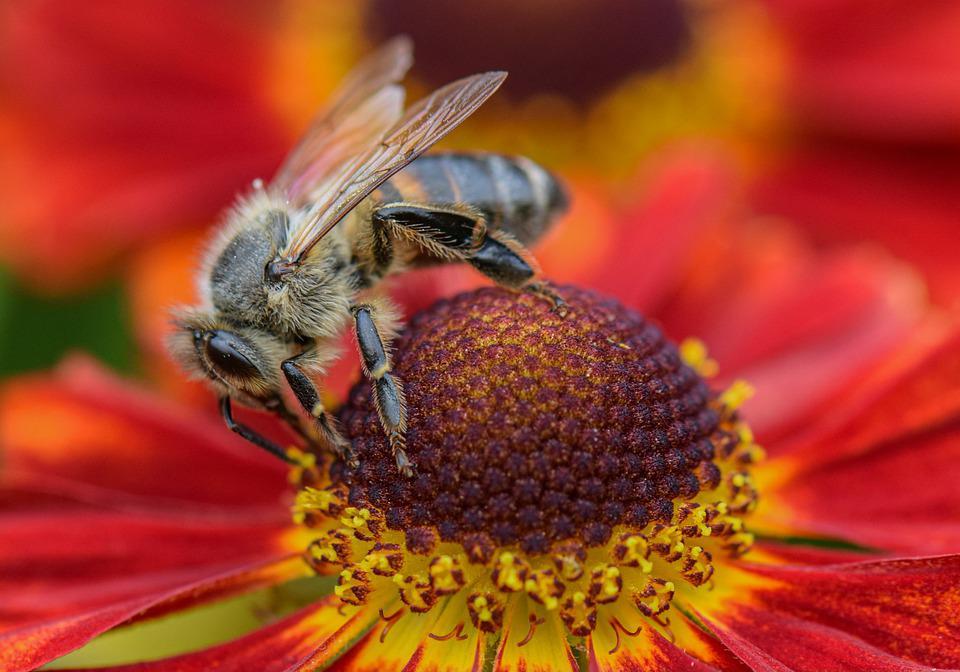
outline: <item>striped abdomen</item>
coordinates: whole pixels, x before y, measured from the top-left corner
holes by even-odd
[[[372,196],[379,203],[400,202],[437,205],[469,204],[483,215],[490,230],[505,230],[526,245],[532,244],[546,231],[552,222],[568,205],[563,187],[554,176],[533,162],[525,158],[481,153],[437,153],[420,157],[380,187]]]

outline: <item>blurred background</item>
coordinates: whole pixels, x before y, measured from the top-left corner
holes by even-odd
[[[101,0],[90,2],[14,0],[0,10],[0,376],[49,367],[73,350],[86,351],[119,371],[174,385],[160,342],[168,305],[191,299],[193,261],[218,213],[256,177],[268,177],[347,69],[386,37],[407,32],[417,45],[410,98],[460,76],[493,68],[511,72],[502,91],[441,146],[526,154],[561,174],[574,191],[574,210],[539,252],[549,275],[576,282],[579,269],[619,247],[649,184],[666,170],[671,174],[671,207],[648,215],[667,230],[682,213],[687,192],[699,194],[707,183],[723,194],[704,218],[749,223],[751,236],[762,238],[766,226],[788,227],[815,249],[855,245],[874,247],[910,264],[940,310],[960,306],[960,3],[947,0],[606,0],[350,0]],[[653,250],[628,250],[641,264]]]

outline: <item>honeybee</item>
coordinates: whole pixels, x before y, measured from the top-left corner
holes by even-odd
[[[465,261],[501,286],[541,293],[563,311],[562,300],[539,281],[535,263],[524,247],[538,239],[567,205],[563,188],[551,174],[528,159],[476,153],[422,154],[470,115],[494,93],[506,77],[506,72],[485,72],[447,84],[404,111],[404,90],[399,84],[413,61],[409,39],[395,38],[353,69],[268,185],[256,180],[248,193],[238,199],[209,248],[199,279],[201,305],[175,310],[171,351],[184,368],[209,381],[219,396],[221,414],[230,430],[285,460],[286,452],[277,444],[234,418],[231,402],[275,413],[307,440],[356,465],[350,445],[324,407],[314,380],[337,356],[331,342],[352,320],[364,374],[373,386],[376,409],[401,473],[410,476],[414,466],[405,451],[406,410],[402,384],[392,372],[389,345],[397,324],[390,304],[372,292],[385,277],[407,268],[446,262]],[[308,425],[284,403],[286,384],[311,420]]]

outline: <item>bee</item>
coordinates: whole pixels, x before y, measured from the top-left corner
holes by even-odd
[[[350,445],[323,404],[315,380],[338,355],[332,345],[338,333],[352,321],[364,375],[369,378],[378,415],[401,473],[410,476],[415,466],[405,452],[406,410],[402,384],[392,372],[389,346],[397,325],[391,305],[373,292],[384,278],[408,268],[447,262],[466,262],[501,286],[540,293],[563,312],[563,301],[542,282],[526,246],[539,239],[566,206],[565,190],[549,172],[527,159],[477,153],[423,153],[468,117],[496,91],[507,75],[503,72],[480,73],[448,84],[404,110],[404,90],[399,83],[413,62],[410,40],[400,36],[360,63],[348,76],[267,185],[258,180],[234,205],[208,250],[199,279],[201,305],[175,310],[170,349],[185,370],[209,381],[219,396],[221,414],[229,429],[258,446],[289,461],[281,446],[234,418],[231,402],[277,414],[304,439],[357,466]],[[305,423],[283,400],[287,386],[311,421]]]

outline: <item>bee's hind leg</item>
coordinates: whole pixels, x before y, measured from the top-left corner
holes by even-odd
[[[391,230],[396,236],[412,238],[425,250],[438,258],[452,260],[464,260],[500,286],[518,290],[529,291],[550,301],[555,312],[562,316],[567,313],[567,304],[558,294],[537,276],[538,271],[532,256],[521,243],[502,230],[490,230],[480,214],[462,206],[443,207],[399,202],[380,206],[373,214],[372,220],[375,236],[375,249],[380,239],[387,240],[386,233]]]
[[[358,304],[351,308],[355,322],[355,332],[365,373],[373,385],[374,399],[380,422],[386,434],[395,457],[398,470],[405,476],[412,476],[414,467],[405,450],[405,437],[407,413],[401,382],[391,372],[391,362],[375,318],[376,307],[369,304]]]
[[[552,303],[554,312],[562,317],[567,314],[568,307],[562,297],[545,282],[538,278],[536,269],[530,253],[517,241],[502,231],[488,232],[481,244],[466,259],[472,266],[501,286],[519,290],[528,291],[544,298]]]
[[[567,303],[558,292],[547,283],[541,280],[534,280],[524,285],[522,289],[544,298],[553,305],[553,311],[562,318],[568,314],[569,308]]]
[[[329,449],[353,467],[357,466],[357,460],[353,454],[350,442],[342,436],[324,407],[316,387],[313,382],[303,369],[303,362],[313,354],[307,351],[284,361],[281,365],[281,369],[292,391],[303,408],[313,419],[320,434]]]

